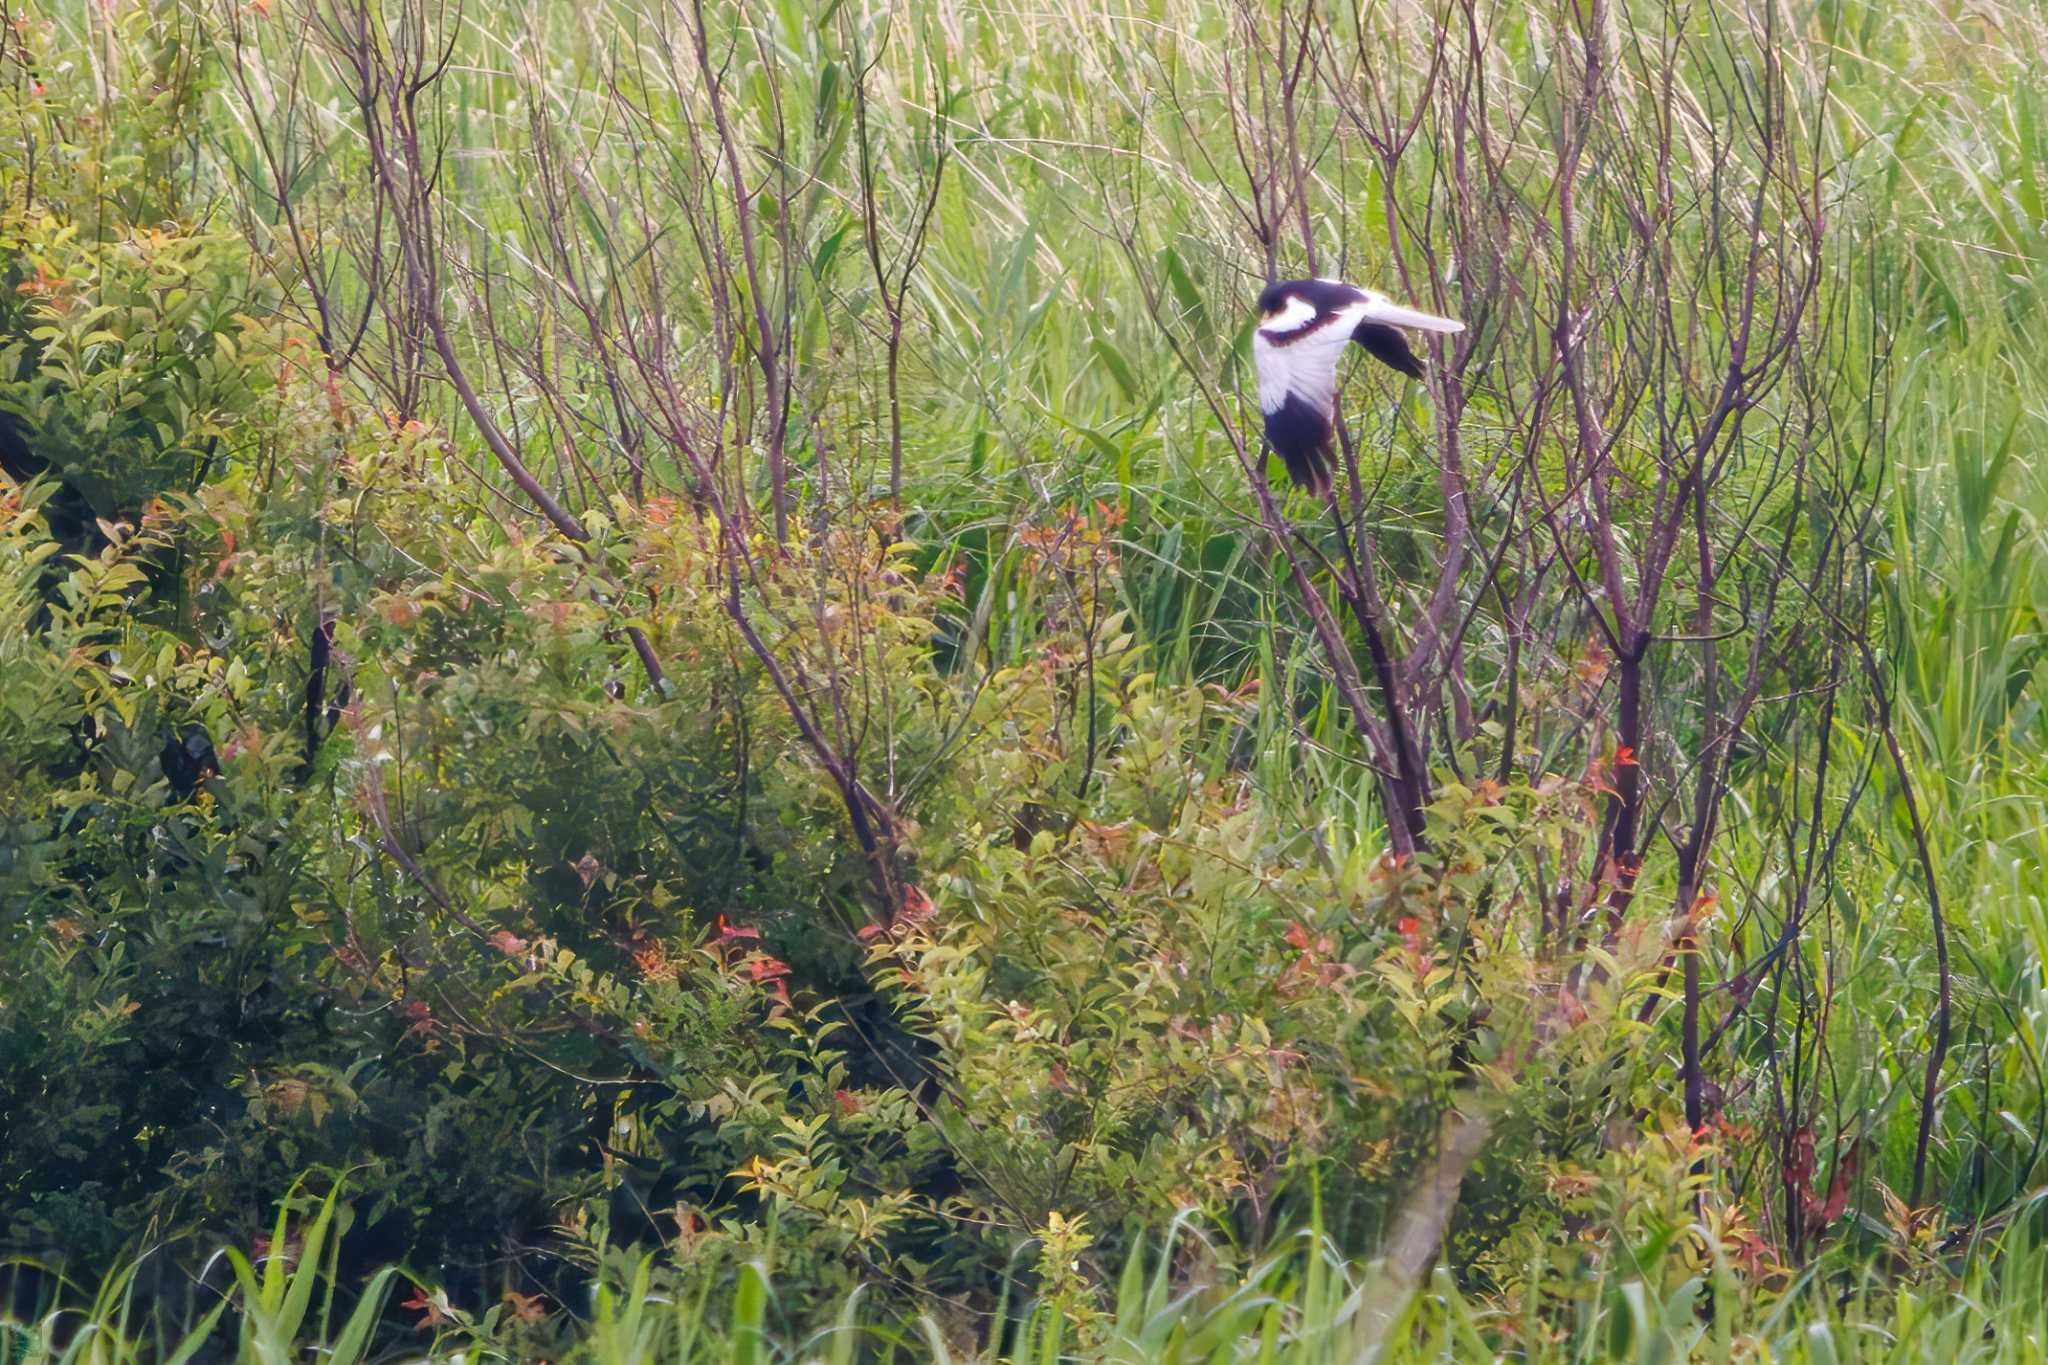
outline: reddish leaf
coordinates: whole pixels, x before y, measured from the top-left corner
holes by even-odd
[[[758,940],[760,936],[759,931],[752,928],[730,924],[721,913],[718,919],[718,928],[717,939],[722,942],[729,942],[739,940]]]
[[[442,1306],[438,1295],[430,1298],[424,1288],[416,1288],[414,1296],[399,1305],[402,1309],[420,1313],[421,1317],[416,1326],[416,1330],[430,1330],[453,1321]]]
[[[508,1289],[503,1296],[514,1318],[523,1323],[534,1323],[546,1319],[547,1311],[544,1298],[539,1295],[526,1295]]]
[[[903,888],[901,918],[907,922],[915,923],[929,917],[934,907],[928,897],[916,885],[907,885]]]
[[[417,1036],[428,1036],[435,1024],[430,1005],[423,1001],[412,999],[405,1002],[400,1011],[402,1016],[411,1022],[402,1037],[407,1039]]]

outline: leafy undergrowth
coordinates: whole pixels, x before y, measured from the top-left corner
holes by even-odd
[[[1133,1241],[1109,1293],[1065,1304],[1019,1279],[985,1315],[939,1312],[876,1321],[869,1295],[855,1290],[826,1321],[793,1332],[772,1254],[734,1264],[723,1288],[684,1290],[653,1255],[601,1252],[570,1306],[508,1289],[494,1303],[466,1302],[407,1272],[388,1268],[361,1285],[333,1282],[335,1240],[350,1212],[333,1197],[288,1199],[271,1235],[253,1253],[224,1249],[175,1288],[182,1312],[143,1306],[147,1264],[129,1263],[88,1294],[15,1264],[54,1305],[0,1323],[8,1359],[22,1364],[164,1362],[413,1359],[425,1361],[796,1361],[835,1365],[905,1359],[1049,1365],[1057,1361],[1163,1365],[1511,1359],[1535,1362],[1733,1360],[1801,1362],[2018,1362],[2040,1359],[2048,1316],[2039,1288],[2048,1258],[2027,1224],[1903,1264],[1819,1267],[1764,1278],[1726,1259],[1698,1224],[1660,1224],[1617,1261],[1590,1260],[1507,1298],[1474,1295],[1441,1269],[1417,1296],[1390,1296],[1374,1265],[1350,1261],[1315,1221],[1248,1263],[1234,1264],[1193,1218],[1174,1220],[1157,1239]],[[1391,1344],[1372,1354],[1385,1315],[1399,1321]],[[389,1308],[409,1326],[380,1335],[377,1320]],[[1074,1247],[1050,1241],[1030,1254],[1067,1255]]]

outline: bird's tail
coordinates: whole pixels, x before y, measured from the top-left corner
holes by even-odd
[[[1325,496],[1330,492],[1333,482],[1333,463],[1331,447],[1325,444],[1294,450],[1284,450],[1280,452],[1293,483],[1317,496]]]

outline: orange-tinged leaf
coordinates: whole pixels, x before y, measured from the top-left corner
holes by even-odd
[[[508,1289],[503,1297],[515,1319],[524,1323],[538,1322],[548,1317],[545,1299],[539,1295],[527,1295]]]
[[[449,1323],[454,1320],[447,1310],[445,1300],[439,1292],[430,1297],[424,1289],[416,1288],[414,1296],[399,1305],[402,1309],[420,1313],[421,1317],[416,1326],[416,1330],[430,1330]]]

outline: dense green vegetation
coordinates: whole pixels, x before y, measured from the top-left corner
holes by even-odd
[[[0,38],[0,1219],[5,1360],[365,1357],[1114,1360],[2039,1358],[2048,1118],[2048,720],[2041,707],[2048,384],[2048,22],[2027,5],[1588,0],[1534,6],[734,1],[98,0],[34,4]],[[1366,363],[1352,375],[1336,507],[1268,481],[1248,367],[1253,298],[1270,277],[1365,280],[1471,323],[1412,385]]]

